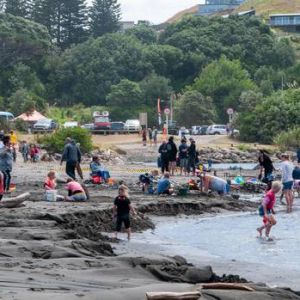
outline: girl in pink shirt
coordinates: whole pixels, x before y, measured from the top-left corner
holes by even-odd
[[[64,199],[67,201],[78,201],[76,202],[86,201],[87,199],[86,193],[81,185],[73,179],[69,178],[67,181],[66,189],[68,190],[68,194],[70,194]]]
[[[271,240],[269,236],[271,229],[275,224],[276,226],[276,221],[274,217],[275,211],[274,213],[274,208],[276,201],[276,195],[281,189],[282,188],[280,183],[278,182],[274,182],[273,181],[271,191],[267,192],[262,202],[262,204],[259,208],[259,215],[264,218],[263,219],[263,224],[265,224],[261,227],[257,228],[258,233],[259,231],[259,236],[262,237],[263,231],[264,230],[265,230],[266,238],[267,240]]]

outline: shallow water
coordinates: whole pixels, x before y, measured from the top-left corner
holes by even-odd
[[[293,214],[288,215],[283,212],[284,207],[279,207],[280,210],[276,216],[278,223],[272,230],[271,234],[275,242],[269,242],[257,238],[256,228],[262,224],[262,219],[255,213],[243,213],[209,217],[205,218],[195,217],[187,217],[159,220],[155,231],[150,230],[140,234],[134,234],[133,243],[127,246],[132,249],[142,250],[148,253],[156,253],[168,255],[181,255],[193,263],[210,263],[217,272],[240,274],[250,280],[266,282],[272,285],[289,286],[300,291],[300,213],[299,206]]]

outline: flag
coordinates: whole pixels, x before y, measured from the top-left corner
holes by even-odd
[[[158,119],[158,124],[161,125],[162,123],[161,109],[160,100],[161,102],[160,98],[158,98],[157,105]]]

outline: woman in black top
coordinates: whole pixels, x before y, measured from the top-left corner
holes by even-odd
[[[129,241],[131,236],[130,219],[130,212],[131,212],[135,215],[136,215],[136,211],[135,210],[132,206],[130,201],[128,197],[128,189],[127,187],[123,185],[119,187],[119,195],[114,201],[113,212],[113,216],[114,220],[116,217],[116,229],[115,236],[117,239],[117,233],[121,231],[122,223],[124,223],[128,235],[128,239]]]
[[[172,135],[169,139],[169,141],[167,144],[168,155],[169,161],[169,171],[173,177],[176,169],[177,152],[178,152],[176,144],[174,142],[174,138]]]
[[[273,172],[275,169],[273,165],[273,163],[271,159],[267,154],[268,152],[264,150],[260,150],[259,153],[258,161],[260,165],[260,170],[259,179],[263,179],[261,180],[268,185],[268,190],[270,190],[272,185],[272,181],[274,180]],[[263,175],[264,173],[264,177]]]

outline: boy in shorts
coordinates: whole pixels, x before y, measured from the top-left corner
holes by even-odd
[[[130,212],[132,212],[135,216],[136,212],[131,203],[128,197],[128,189],[126,186],[122,185],[119,188],[119,194],[114,201],[113,212],[113,218],[116,218],[116,229],[115,236],[117,239],[117,235],[121,230],[123,222],[128,235],[128,239],[129,241],[131,237],[130,216]]]
[[[266,240],[271,240],[269,236],[270,234],[271,229],[275,224],[276,226],[276,221],[274,217],[275,211],[274,213],[274,208],[276,201],[276,194],[280,191],[282,187],[280,183],[278,182],[274,182],[273,181],[271,190],[267,192],[263,200],[262,204],[259,208],[259,215],[264,218],[263,219],[263,226],[256,229],[259,233],[259,236],[262,237],[263,231],[264,230],[265,230]]]

